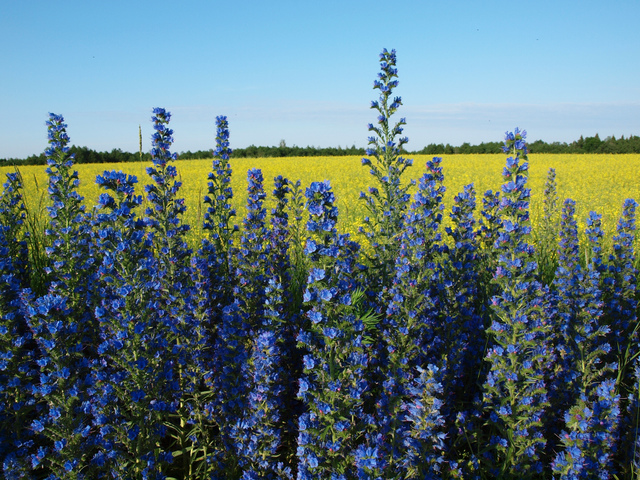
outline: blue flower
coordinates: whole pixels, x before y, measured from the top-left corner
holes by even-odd
[[[146,394],[143,390],[139,389],[138,390],[132,391],[131,394],[131,398],[133,402],[138,402],[144,398],[145,398]]]
[[[34,420],[31,425],[33,430],[38,433],[42,432],[45,428],[43,424],[38,420]]]

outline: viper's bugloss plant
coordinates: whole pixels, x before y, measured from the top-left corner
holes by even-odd
[[[609,255],[606,264],[607,269],[603,283],[604,317],[602,322],[610,328],[609,339],[614,354],[617,358],[612,360],[618,362],[618,382],[620,387],[631,384],[631,366],[636,357],[640,354],[638,325],[637,278],[638,273],[635,267],[635,257],[634,246],[636,226],[636,209],[638,204],[633,199],[629,199],[624,202],[622,214],[617,225],[617,233],[613,238],[613,251]]]
[[[575,217],[575,202],[569,199],[563,203],[558,254],[558,266],[553,284],[555,291],[555,309],[559,320],[554,329],[558,358],[550,395],[554,408],[565,411],[562,433],[552,427],[546,437],[560,439],[563,448],[555,447],[556,453],[552,466],[554,473],[562,478],[593,478],[594,472],[598,472],[599,478],[609,478],[611,463],[611,454],[615,449],[615,430],[618,424],[619,396],[615,395],[615,384],[611,378],[615,365],[606,365],[605,360],[611,348],[606,341],[609,328],[601,323],[602,313],[602,295],[600,289],[599,274],[593,262],[581,266],[579,255],[577,224]],[[592,250],[598,251],[600,239],[597,229],[587,228],[587,236]],[[591,212],[590,222],[596,220]]]
[[[442,286],[440,295],[444,319],[443,338],[444,343],[452,347],[446,354],[451,370],[445,375],[444,388],[449,390],[449,395],[460,396],[464,387],[464,396],[468,398],[472,397],[469,386],[477,382],[480,365],[477,360],[482,357],[484,346],[481,333],[483,329],[481,313],[481,306],[478,301],[479,281],[480,273],[477,268],[478,250],[474,214],[476,202],[474,185],[470,184],[465,186],[462,192],[455,196],[450,215],[453,226],[445,229],[451,241],[444,261]],[[447,398],[447,404],[458,403],[451,398]]]
[[[270,222],[270,231],[269,238],[271,245],[271,257],[268,262],[268,267],[273,274],[280,274],[286,281],[289,285],[291,264],[289,252],[290,232],[288,208],[291,182],[282,176],[274,177],[274,184],[273,197],[276,203],[271,211]]]
[[[189,313],[193,299],[193,290],[190,285],[191,279],[190,259],[192,252],[185,240],[185,236],[191,227],[181,221],[186,208],[185,200],[176,196],[183,182],[177,180],[178,174],[176,167],[172,164],[178,156],[170,151],[173,140],[173,131],[168,126],[172,114],[162,108],[154,108],[152,119],[155,131],[152,137],[151,155],[153,166],[147,168],[147,173],[154,183],[145,185],[145,191],[150,205],[145,212],[145,220],[154,244],[154,252],[160,272],[159,281],[164,284],[164,301],[173,317],[173,335],[184,334],[185,338],[178,339],[178,348],[183,349],[182,342],[200,335],[199,327]],[[184,330],[180,333],[175,330],[177,324]]]
[[[310,218],[307,224],[309,235],[304,249],[309,261],[310,269],[304,298],[309,321],[308,330],[302,330],[297,338],[299,347],[305,350],[303,375],[299,383],[299,395],[307,410],[299,418],[298,455],[298,478],[303,479],[334,476],[349,478],[354,476],[355,455],[360,437],[364,433],[363,418],[364,395],[368,387],[365,375],[368,359],[367,349],[363,343],[364,323],[358,315],[358,304],[364,299],[358,282],[359,268],[357,262],[358,245],[346,235],[336,233],[337,210],[329,182],[313,182],[306,190],[307,208]]]
[[[201,288],[206,294],[204,307],[206,308],[209,321],[209,328],[214,337],[217,326],[221,318],[223,308],[232,302],[233,278],[232,264],[233,238],[239,227],[231,222],[237,214],[231,204],[233,193],[230,183],[232,174],[230,163],[231,150],[229,140],[229,129],[227,116],[217,116],[216,121],[216,147],[213,153],[214,157],[212,166],[213,170],[208,176],[208,193],[204,198],[204,203],[208,205],[204,219],[203,228],[206,233],[199,255],[201,257],[199,269],[203,284]]]
[[[267,262],[267,269],[270,276],[277,279],[284,288],[281,308],[285,309],[280,313],[285,316],[281,320],[286,330],[282,332],[286,336],[285,343],[290,345],[284,348],[290,350],[294,348],[301,303],[296,303],[296,299],[302,296],[302,287],[299,291],[293,290],[299,285],[292,280],[294,265],[291,258],[291,251],[296,248],[292,244],[293,233],[289,221],[290,202],[289,198],[292,194],[291,183],[288,179],[279,176],[274,178],[274,189],[272,193],[276,204],[271,210],[269,236],[268,236],[270,256]]]
[[[50,220],[49,228],[45,232],[50,244],[46,249],[50,264],[46,271],[50,276],[51,283],[48,290],[52,293],[59,292],[68,297],[67,306],[73,310],[74,317],[82,324],[82,328],[78,330],[78,334],[84,332],[85,338],[80,338],[90,349],[95,343],[96,328],[95,319],[91,319],[93,301],[91,291],[95,273],[94,256],[92,250],[90,215],[86,213],[83,202],[84,198],[78,194],[79,181],[78,172],[73,169],[74,154],[69,153],[69,137],[66,132],[67,125],[61,115],[51,114],[47,122],[49,147],[45,151],[48,167],[46,171],[49,180],[48,189],[51,205],[48,209]]]
[[[237,305],[238,313],[242,316],[241,321],[246,332],[245,337],[247,342],[261,329],[264,315],[265,301],[265,289],[269,280],[269,263],[272,253],[272,247],[266,222],[266,210],[263,205],[266,196],[263,186],[263,176],[260,169],[250,169],[247,173],[248,186],[247,213],[243,223],[243,229],[237,254],[236,267],[234,275],[237,280],[237,284],[234,289],[234,301]]]
[[[440,286],[438,293],[441,329],[444,347],[441,357],[439,380],[443,405],[439,410],[447,428],[444,457],[447,461],[448,474],[455,477],[457,471],[469,462],[475,454],[457,422],[457,418],[467,418],[476,412],[481,400],[481,386],[486,370],[483,360],[486,346],[483,316],[485,306],[481,303],[482,275],[479,248],[479,234],[475,229],[474,211],[476,206],[475,190],[472,184],[464,187],[463,191],[454,197],[451,213],[452,226],[446,228],[449,239],[443,262]]]
[[[247,172],[248,186],[247,214],[243,222],[244,227],[237,250],[234,275],[233,302],[225,307],[218,333],[215,358],[217,375],[213,382],[218,393],[212,404],[227,450],[227,468],[253,469],[250,457],[246,454],[252,431],[260,427],[247,398],[256,381],[260,381],[261,376],[253,370],[255,339],[265,326],[266,290],[271,277],[268,266],[271,255],[271,244],[266,223],[266,210],[263,205],[265,198],[262,172],[256,168]],[[275,356],[279,358],[280,354],[276,351]]]
[[[209,393],[203,400],[205,414],[213,420],[219,430],[214,449],[208,451],[207,462],[213,470],[224,467],[224,452],[231,449],[231,441],[223,421],[229,413],[222,406],[226,390],[220,390],[221,385],[226,385],[226,378],[232,378],[233,363],[226,365],[227,361],[246,361],[242,353],[238,358],[226,349],[229,344],[219,335],[226,315],[230,321],[228,310],[233,303],[233,291],[235,283],[232,262],[233,238],[239,227],[231,223],[236,214],[231,204],[233,193],[230,183],[231,179],[229,128],[226,116],[217,116],[216,121],[216,147],[213,152],[212,172],[208,174],[208,193],[204,198],[204,203],[208,206],[204,217],[203,228],[205,235],[200,248],[192,260],[194,284],[198,293],[197,314],[201,321],[208,348],[203,348],[203,352],[207,352],[208,362],[204,362],[204,381]],[[221,336],[236,335],[226,329]],[[241,409],[235,410],[231,407],[236,416]]]
[[[39,471],[67,478],[77,478],[91,472],[91,459],[95,451],[95,439],[90,434],[91,414],[88,408],[91,365],[96,356],[98,328],[93,309],[96,303],[95,290],[96,269],[89,215],[85,211],[81,196],[77,192],[79,181],[77,172],[73,170],[73,156],[69,152],[66,125],[62,116],[50,114],[48,125],[49,146],[46,151],[49,181],[48,193],[52,204],[49,208],[50,224],[46,232],[50,245],[46,250],[50,264],[46,271],[50,277],[49,293],[43,297],[36,298],[28,289],[21,294],[24,314],[40,353],[36,363],[39,369],[39,384],[32,389],[39,407],[38,415],[31,424],[32,430],[47,439],[31,457],[32,466]]]
[[[292,312],[302,312],[303,306],[303,295],[306,285],[308,274],[307,258],[304,251],[306,236],[306,225],[308,217],[308,213],[305,209],[305,193],[300,180],[289,183],[288,221],[289,233],[289,256],[291,263],[291,286],[289,290],[292,296],[291,300]],[[303,322],[305,317],[301,315],[298,321]]]
[[[604,380],[608,372],[612,372],[612,365],[607,365],[604,361],[611,348],[607,341],[608,327],[601,322],[603,304],[598,271],[594,263],[589,263],[584,266],[580,263],[577,224],[575,217],[575,201],[566,199],[562,211],[558,259],[559,263],[555,275],[553,286],[556,293],[556,309],[559,320],[556,330],[557,346],[560,371],[564,377],[564,385],[559,386],[569,399],[573,399],[597,382]],[[587,229],[587,236],[593,250],[599,250],[601,238],[592,230]]]
[[[487,330],[490,344],[486,357],[490,367],[484,386],[484,409],[488,417],[488,447],[483,456],[488,474],[502,478],[534,478],[543,472],[542,454],[546,441],[543,435],[543,416],[548,405],[545,377],[551,353],[544,341],[550,329],[543,314],[543,289],[535,278],[537,266],[533,256],[533,246],[529,243],[531,232],[529,213],[530,190],[526,188],[528,169],[526,153],[525,132],[506,133],[504,150],[514,155],[507,159],[499,211],[502,223],[495,244],[499,257],[494,279],[498,293],[492,300],[493,321]]]
[[[101,301],[95,312],[100,324],[99,361],[94,368],[94,380],[91,390],[91,405],[99,450],[93,459],[105,476],[114,477],[163,478],[172,459],[171,453],[157,448],[168,436],[166,425],[172,412],[176,410],[176,385],[171,358],[167,353],[170,348],[162,316],[166,313],[160,300],[162,296],[158,262],[154,259],[151,237],[145,229],[145,221],[135,212],[142,203],[142,197],[135,194],[136,177],[113,171],[106,171],[96,178],[96,183],[107,191],[100,196],[95,217],[96,243],[99,250],[104,253],[99,269],[98,291]]]
[[[558,205],[558,199],[556,177],[556,172],[554,168],[550,168],[548,172],[543,195],[543,215],[538,228],[534,230],[536,261],[538,265],[538,272],[540,280],[543,284],[547,285],[551,283],[557,266],[557,240],[559,229],[559,217],[560,209]]]
[[[448,237],[443,250],[441,280],[437,291],[439,318],[442,325],[444,347],[441,357],[438,375],[440,386],[439,396],[444,401],[439,413],[445,420],[446,435],[442,457],[444,461],[441,467],[444,476],[450,478],[475,478],[479,471],[474,443],[482,434],[481,427],[473,423],[480,423],[481,387],[487,368],[483,361],[486,345],[484,318],[487,306],[483,299],[490,291],[482,280],[489,281],[490,263],[493,244],[490,238],[496,235],[499,224],[497,213],[499,193],[486,192],[484,200],[486,210],[482,212],[485,220],[489,219],[490,223],[482,224],[480,229],[475,229],[474,213],[476,206],[475,190],[472,183],[455,197],[450,214],[452,225],[445,228]]]
[[[213,448],[205,448],[206,468],[214,471],[232,467],[236,460],[234,456],[225,454],[233,451],[232,441],[224,420],[231,415],[239,415],[243,409],[233,401],[225,403],[228,382],[242,381],[236,376],[234,362],[246,362],[246,351],[235,352],[236,344],[227,342],[227,336],[235,337],[236,333],[233,313],[228,310],[234,305],[233,292],[235,281],[232,262],[233,238],[239,227],[231,223],[236,214],[231,204],[233,193],[230,183],[231,179],[229,130],[227,116],[217,116],[216,121],[216,146],[212,165],[213,171],[208,174],[208,193],[204,198],[204,203],[208,205],[203,224],[205,235],[200,248],[192,260],[192,274],[198,297],[196,312],[203,327],[202,331],[208,347],[202,349],[206,361],[201,362],[204,373],[204,382],[208,392],[201,400],[207,418],[211,419],[218,430]],[[234,399],[239,393],[233,389],[230,393]],[[229,320],[233,328],[229,330]]]
[[[371,175],[375,178],[376,185],[369,188],[367,193],[361,192],[360,197],[364,202],[369,215],[364,220],[366,225],[360,229],[367,237],[373,248],[371,281],[378,281],[382,288],[389,286],[394,274],[394,265],[399,246],[398,239],[401,229],[403,216],[409,205],[410,197],[408,191],[412,183],[402,182],[402,176],[406,169],[412,165],[412,160],[402,157],[403,147],[408,141],[408,137],[401,137],[406,120],[402,118],[393,125],[391,118],[402,104],[401,97],[393,96],[394,89],[398,86],[395,50],[384,49],[380,55],[380,71],[372,87],[380,92],[379,100],[371,102],[371,108],[378,112],[377,124],[369,124],[368,129],[374,136],[370,136],[366,153],[370,158],[362,158],[362,164],[369,167]]]
[[[241,370],[236,373],[245,376],[248,399],[243,415],[234,426],[232,433],[240,466],[245,474],[257,478],[270,478],[283,468],[283,462],[276,459],[283,434],[285,384],[289,379],[283,367],[290,357],[291,332],[287,331],[282,282],[286,280],[288,263],[286,237],[286,217],[284,201],[287,192],[276,178],[276,209],[272,217],[273,229],[269,230],[266,224],[266,210],[263,205],[265,197],[262,172],[252,168],[248,172],[248,206],[238,251],[236,272],[237,286],[234,292],[235,320],[239,328],[235,341],[244,343],[248,358],[246,371]]]
[[[154,253],[158,267],[158,279],[162,293],[157,300],[162,322],[161,330],[167,343],[167,350],[163,357],[168,382],[174,390],[175,409],[168,411],[173,415],[170,427],[176,456],[180,456],[183,475],[192,475],[195,468],[201,467],[195,463],[204,461],[200,445],[210,434],[206,419],[208,412],[206,408],[207,400],[201,397],[202,377],[211,373],[213,358],[210,347],[209,320],[206,316],[207,293],[195,289],[194,279],[200,279],[192,266],[192,252],[184,238],[190,227],[181,220],[186,208],[184,200],[177,197],[181,185],[176,168],[172,163],[177,156],[169,151],[173,141],[173,131],[167,127],[171,116],[164,108],[154,108],[153,113],[154,130],[151,153],[153,166],[146,169],[154,184],[144,186],[150,206],[146,211],[146,221],[154,242]]]
[[[77,274],[82,271],[89,273],[93,262],[93,257],[90,253],[91,239],[89,220],[90,216],[85,211],[83,197],[78,194],[79,181],[78,172],[73,169],[74,154],[69,153],[69,137],[66,131],[67,126],[62,115],[51,114],[47,122],[49,147],[45,151],[48,166],[46,170],[49,180],[48,189],[51,205],[48,209],[50,220],[49,228],[45,232],[51,245],[45,249],[50,259],[50,266],[46,272],[51,276],[52,288],[66,289],[70,296],[70,308],[83,308],[87,302],[88,289],[91,284],[91,278],[84,278]]]
[[[442,351],[442,326],[437,321],[435,292],[440,273],[439,243],[441,239],[440,227],[444,206],[442,202],[444,191],[441,158],[435,156],[427,165],[427,171],[420,180],[411,208],[406,212],[392,286],[389,292],[390,301],[385,314],[378,326],[382,343],[380,351],[382,370],[382,384],[376,400],[376,439],[381,439],[377,447],[382,457],[386,459],[385,474],[393,476],[401,473],[408,453],[404,444],[410,424],[405,421],[406,405],[413,400],[410,391],[420,374],[418,368],[439,362]]]
[[[279,175],[274,180],[273,196],[276,202],[271,212],[270,227],[271,257],[268,263],[268,270],[271,278],[265,292],[266,296],[265,316],[272,319],[268,321],[276,329],[283,365],[288,366],[280,371],[281,381],[284,388],[282,400],[284,404],[281,414],[283,426],[282,439],[285,451],[294,452],[297,438],[297,419],[301,406],[297,396],[297,384],[302,372],[302,353],[297,347],[296,340],[303,318],[302,307],[304,286],[296,277],[306,271],[306,261],[298,264],[291,257],[295,252],[293,229],[289,221],[289,214],[292,210],[291,203],[297,201],[294,197],[296,185]],[[284,464],[294,463],[289,458]],[[293,205],[293,209],[299,208]]]
[[[32,339],[20,307],[20,292],[30,284],[30,272],[25,225],[26,212],[22,197],[22,181],[20,173],[7,173],[7,180],[0,198],[0,468],[4,465],[3,471],[6,477],[19,476],[19,472],[25,470],[31,433],[28,427],[35,407],[32,390],[36,377]]]
[[[216,121],[217,132],[216,137],[216,147],[214,151],[213,172],[209,174],[209,197],[205,198],[205,202],[210,206],[206,215],[204,228],[211,231],[211,237],[220,253],[229,255],[232,237],[237,228],[230,221],[236,214],[230,203],[234,195],[230,185],[232,171],[229,163],[232,152],[229,141],[229,128],[227,116],[217,116]]]
[[[479,303],[484,310],[484,315],[485,327],[488,327],[491,321],[488,314],[490,299],[496,294],[495,286],[491,280],[493,278],[497,265],[498,254],[495,248],[495,244],[501,225],[501,218],[498,212],[500,205],[500,191],[493,192],[491,189],[484,193],[482,201],[483,207],[480,213],[478,222],[479,226],[477,233],[478,241],[478,253],[477,258],[479,278]]]
[[[172,115],[163,108],[154,108],[152,119],[155,131],[152,137],[152,148],[151,153],[153,166],[147,168],[147,173],[154,182],[145,186],[148,200],[151,206],[147,208],[145,221],[153,232],[156,245],[158,249],[157,256],[159,263],[166,271],[166,275],[174,281],[181,282],[173,286],[181,294],[185,293],[181,290],[187,286],[182,283],[188,282],[183,278],[187,272],[182,271],[191,253],[184,240],[185,233],[189,231],[190,227],[182,223],[181,218],[186,209],[184,199],[177,198],[177,194],[182,184],[177,178],[178,172],[172,162],[176,160],[177,154],[169,152],[173,141],[173,131],[168,126]]]
[[[616,435],[620,413],[620,396],[616,393],[615,380],[609,379],[594,386],[593,390],[589,396],[581,395],[574,406],[565,414],[565,421],[568,431],[563,431],[560,437],[565,450],[560,451],[552,463],[553,472],[561,479],[572,479],[611,478],[615,472],[612,462],[617,440]]]

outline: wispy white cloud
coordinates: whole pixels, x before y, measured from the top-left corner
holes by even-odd
[[[409,149],[419,149],[430,143],[447,143],[458,145],[464,142],[476,143],[501,140],[505,131],[518,127],[527,129],[529,141],[537,140],[571,142],[581,136],[640,135],[640,102],[610,103],[565,103],[536,104],[478,103],[447,103],[416,105],[402,105],[396,117],[406,117],[407,123],[404,133],[410,138]],[[349,145],[365,146],[369,135],[366,124],[376,122],[376,112],[370,109],[368,101],[357,99],[347,102],[329,102],[294,100],[279,101],[270,100],[233,105],[222,101],[216,105],[165,105],[173,114],[171,125],[175,132],[174,151],[210,149],[215,145],[215,116],[228,115],[230,123],[232,147],[238,148],[250,145],[277,145],[282,138],[290,145],[342,146]],[[100,111],[70,111],[65,114],[72,142],[100,150],[120,149],[134,151],[138,148],[138,125],[142,125],[144,149],[150,148],[151,122],[151,110],[134,107],[130,110],[120,109]],[[14,150],[5,147],[0,156],[24,156],[41,151],[46,142],[46,130],[40,117],[25,119],[34,130],[30,135],[25,134]]]
[[[473,143],[481,141],[499,140],[496,136],[517,126],[527,130],[530,140],[541,139],[548,141],[573,141],[581,135],[590,136],[598,133],[602,136],[640,134],[640,102],[618,103],[595,103],[508,104],[480,104],[474,103],[440,104],[417,106],[407,106],[404,112],[411,129],[416,137],[438,143],[447,142],[454,144],[468,141]]]

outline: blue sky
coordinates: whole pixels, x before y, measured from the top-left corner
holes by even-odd
[[[150,149],[152,107],[164,107],[173,112],[174,152],[212,148],[215,143],[215,116],[228,115],[232,146],[295,144],[301,146],[366,146],[368,124],[377,118],[368,105],[377,97],[372,85],[379,69],[378,55],[383,48],[396,48],[400,83],[396,92],[405,102],[397,114],[406,117],[410,151],[432,143],[500,141],[505,131],[517,126],[528,130],[529,140],[572,141],[581,136],[640,135],[640,1],[463,1],[459,0],[390,2],[376,1],[163,1],[18,1],[0,0],[0,158],[25,156],[43,151],[46,146],[46,120],[49,112],[64,115],[73,144],[103,150],[138,151],[138,125],[142,126],[144,150]]]

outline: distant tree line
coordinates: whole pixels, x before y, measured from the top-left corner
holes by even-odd
[[[565,143],[555,142],[549,144],[539,140],[529,144],[529,148],[532,153],[615,153],[623,154],[630,153],[640,153],[640,136],[631,135],[626,139],[624,135],[617,139],[613,136],[601,140],[598,134],[593,137],[585,137],[581,136],[578,140],[569,144]]]
[[[613,135],[602,140],[597,133],[594,137],[581,137],[572,143],[560,142],[547,143],[539,139],[529,144],[529,152],[536,153],[640,153],[640,136],[622,136],[617,139]],[[238,148],[233,150],[232,158],[308,157],[319,156],[365,156],[365,149],[354,146],[344,147],[287,146],[282,140],[279,146],[259,146],[251,145],[245,148]],[[71,146],[70,151],[75,153],[75,163],[119,163],[143,161],[152,161],[149,153],[134,153],[124,152],[120,149],[114,149],[109,152],[98,152],[86,147]],[[502,142],[481,143],[476,146],[466,142],[459,146],[432,143],[417,151],[408,151],[406,155],[417,154],[436,155],[501,153]],[[0,165],[44,165],[46,162],[44,153],[32,155],[25,159],[11,158],[0,159]],[[178,154],[179,160],[212,158],[212,150],[200,150],[194,152],[188,151]]]
[[[340,147],[321,147],[309,146],[305,147],[291,146],[287,146],[285,142],[281,141],[279,146],[259,146],[251,145],[245,148],[237,148],[233,149],[232,158],[260,158],[283,157],[327,156],[344,156],[365,155],[365,149],[353,146],[344,148]],[[194,152],[188,151],[179,154],[179,159],[193,159],[208,158],[212,157],[211,151],[200,151]]]
[[[559,142],[547,143],[541,140],[536,141],[528,144],[529,152],[534,153],[628,153],[640,153],[640,137],[631,135],[627,139],[623,136],[616,140],[615,136],[607,137],[602,141],[597,133],[594,137],[585,137],[581,136],[578,140],[571,143]],[[476,145],[465,143],[456,147],[446,144],[429,144],[421,150],[413,153],[434,155],[447,154],[469,154],[500,153],[503,144],[499,142],[489,142]]]
[[[79,164],[98,163],[120,163],[144,161],[151,161],[151,157],[150,153],[142,153],[138,152],[134,153],[124,152],[120,149],[114,149],[109,152],[99,152],[85,147],[71,146],[69,151],[75,155],[74,162]],[[4,164],[31,165],[46,165],[46,158],[44,152],[38,155],[32,155],[24,159],[11,158],[5,159],[0,159],[0,162]],[[209,157],[212,155],[209,151]]]

